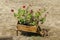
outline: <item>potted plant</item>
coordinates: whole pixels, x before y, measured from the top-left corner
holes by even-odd
[[[43,12],[47,11],[45,9],[44,8],[42,13],[41,11],[41,10],[34,12],[32,9],[29,11],[28,12],[29,6],[25,9],[20,9],[22,8],[18,9],[18,13],[14,13],[14,15],[17,19],[18,21],[17,26],[17,30],[21,30],[24,31],[37,33],[38,32],[39,34],[39,31],[36,30],[41,30],[41,29],[38,24],[39,24],[40,21],[42,25],[45,21],[46,17],[44,17],[40,18]],[[25,6],[22,7],[25,8]]]

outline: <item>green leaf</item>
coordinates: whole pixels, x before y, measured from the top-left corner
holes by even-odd
[[[18,9],[18,14],[20,14],[21,10],[22,9]]]
[[[35,24],[36,26],[36,21],[35,23],[34,21],[29,24],[34,26]]]
[[[22,15],[26,14],[25,13],[25,10],[22,10]]]
[[[20,18],[19,22],[22,24],[24,24],[25,20],[22,18]]]
[[[37,12],[35,15],[36,19],[37,18],[40,16]]]
[[[14,14],[15,18],[17,15],[15,12]]]
[[[14,16],[17,17],[18,17],[18,14],[14,13]]]
[[[45,16],[44,19],[43,17],[40,21],[42,22],[42,25],[46,20]]]

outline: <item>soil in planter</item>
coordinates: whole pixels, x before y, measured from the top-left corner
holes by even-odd
[[[18,24],[19,24],[30,26],[34,26],[32,25],[31,25],[27,22],[23,23],[25,22],[21,23],[18,21],[17,25]]]

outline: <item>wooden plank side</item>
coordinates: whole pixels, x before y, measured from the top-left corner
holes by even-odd
[[[17,30],[20,30],[28,32],[32,32],[36,33],[37,29],[37,27],[35,26],[31,26],[21,25],[17,25]]]

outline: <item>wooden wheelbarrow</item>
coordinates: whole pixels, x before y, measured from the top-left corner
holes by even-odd
[[[42,29],[38,26],[39,27],[33,26],[29,26],[17,24],[17,37],[18,35],[18,31],[22,31],[35,33],[40,34],[42,36],[46,35],[46,31],[44,30],[40,30]]]

